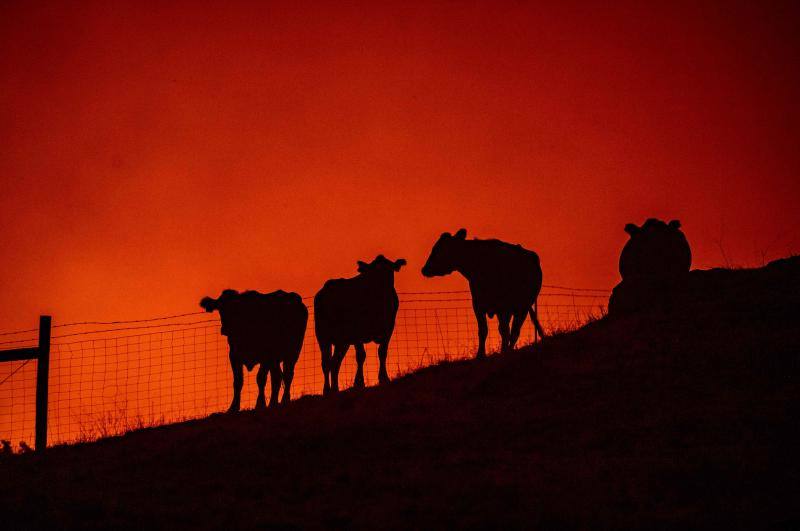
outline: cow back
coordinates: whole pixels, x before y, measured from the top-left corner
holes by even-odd
[[[265,294],[253,291],[243,292],[237,301],[225,310],[223,332],[228,336],[229,344],[244,356],[259,362],[264,361],[264,355],[278,356],[281,360],[287,355],[291,356],[301,348],[307,324],[308,312],[300,296],[295,293],[288,293],[281,290]]]
[[[332,343],[381,342],[391,336],[399,303],[397,295],[393,285],[386,285],[360,275],[352,278],[328,280],[314,298],[315,328],[318,339],[323,343]]]
[[[464,259],[467,263],[464,269],[470,286],[474,305],[490,314],[501,312],[518,311],[529,308],[535,301],[541,289],[542,273],[538,255],[534,252],[522,247],[497,240],[473,240],[464,242],[467,248]]]

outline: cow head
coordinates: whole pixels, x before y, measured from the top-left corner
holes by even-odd
[[[654,218],[650,218],[640,227],[632,223],[628,223],[625,227],[625,232],[628,233],[631,238],[633,238],[641,234],[651,234],[670,229],[673,231],[680,229],[681,225],[679,220],[672,220],[667,223],[661,220]]]
[[[458,265],[459,253],[460,244],[466,239],[466,229],[461,228],[453,235],[447,232],[442,234],[434,246],[422,270],[422,274],[426,277],[430,277],[447,275],[455,271]]]
[[[623,249],[620,256],[619,267],[622,278],[653,278],[674,276],[688,271],[691,264],[691,253],[689,245],[683,233],[680,229],[681,225],[677,219],[667,222],[650,217],[641,227],[629,222],[625,227],[625,232],[631,237]]]
[[[401,269],[406,264],[406,260],[402,258],[395,261],[390,260],[382,255],[378,255],[372,262],[368,263],[361,261],[357,261],[358,271],[362,276],[380,277],[393,279],[393,274]]]
[[[207,296],[200,301],[200,305],[205,311],[210,313],[216,310],[219,312],[222,325],[221,333],[224,335],[228,335],[229,330],[226,326],[227,316],[232,306],[239,297],[239,292],[231,289],[227,289],[222,292],[219,298],[215,299]]]

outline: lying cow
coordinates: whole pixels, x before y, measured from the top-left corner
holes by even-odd
[[[691,264],[691,249],[678,219],[667,222],[651,217],[641,227],[629,222],[625,227],[625,232],[630,236],[620,254],[619,269],[622,280],[613,290],[609,300],[608,311],[609,315],[648,312],[656,310],[671,310],[677,303],[674,296],[685,289]]]
[[[668,223],[655,218],[650,218],[640,227],[632,223],[626,224],[625,229],[630,238],[621,252],[619,263],[619,270],[623,280],[641,278],[660,278],[671,277],[684,274],[689,271],[691,264],[691,250],[685,235],[680,229],[681,225],[678,220],[673,220]]]
[[[228,412],[239,411],[244,367],[250,371],[256,364],[260,365],[257,375],[259,391],[255,409],[266,408],[264,391],[268,370],[271,375],[271,390],[270,407],[276,406],[281,383],[284,382],[283,403],[290,401],[290,389],[296,363],[302,348],[308,317],[308,311],[299,294],[280,291],[264,294],[254,291],[239,292],[229,289],[223,291],[218,300],[207,296],[200,301],[200,306],[208,312],[219,311],[222,326],[220,332],[228,338],[230,362],[233,374],[233,399]]]
[[[538,255],[518,245],[509,244],[495,239],[487,240],[466,240],[466,229],[461,229],[454,235],[444,232],[434,246],[428,259],[422,270],[422,274],[427,277],[442,276],[457,271],[468,280],[472,297],[472,303],[478,326],[479,343],[477,358],[485,357],[485,341],[488,333],[487,316],[492,317],[497,313],[503,351],[513,349],[517,341],[525,318],[529,314],[537,333],[545,337],[534,307],[542,286],[542,273]]]
[[[358,277],[328,280],[314,298],[315,329],[322,356],[322,370],[325,377],[323,393],[338,392],[338,376],[341,364],[350,346],[354,344],[358,366],[354,383],[355,387],[364,387],[363,367],[366,357],[364,343],[373,342],[378,343],[379,371],[379,383],[385,383],[389,381],[386,365],[388,347],[394,328],[399,302],[394,286],[394,273],[407,263],[404,258],[392,261],[379,254],[371,263],[358,262]]]

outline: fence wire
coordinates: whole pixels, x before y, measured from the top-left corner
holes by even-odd
[[[171,316],[125,321],[91,321],[54,325],[51,347],[48,420],[48,445],[87,441],[140,428],[207,416],[226,409],[232,397],[232,381],[226,337],[221,336],[217,314],[194,312]],[[387,362],[390,378],[442,361],[473,356],[477,348],[477,326],[467,291],[403,292]],[[0,440],[32,442],[34,438],[36,378],[36,361],[0,363]],[[544,288],[538,302],[539,317],[547,333],[575,328],[605,312],[609,291],[550,286]],[[292,397],[322,393],[323,381],[319,349],[314,334],[313,307],[309,308],[308,328],[292,386]],[[0,334],[0,349],[37,346],[38,329]],[[369,344],[364,374],[367,385],[378,384],[377,345]],[[355,356],[351,348],[339,374],[340,389],[351,387],[355,374]],[[247,375],[242,393],[242,408],[253,408],[257,392],[254,371]],[[491,321],[486,350],[497,350],[500,342],[495,319]],[[534,342],[533,328],[527,318],[517,346]]]

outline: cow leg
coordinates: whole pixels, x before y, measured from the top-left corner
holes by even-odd
[[[507,352],[509,349],[510,341],[510,337],[509,326],[511,315],[508,313],[502,312],[498,314],[498,328],[501,339],[501,352]]]
[[[231,358],[231,364],[233,376],[233,400],[227,412],[235,412],[239,411],[240,407],[241,392],[243,385],[243,364]]]
[[[339,391],[338,380],[338,376],[342,362],[349,348],[350,344],[337,344],[334,348],[333,358],[331,361],[330,373],[331,383],[331,392],[335,393]]]
[[[273,408],[278,406],[278,398],[282,381],[282,374],[280,364],[281,363],[277,362],[270,368],[271,390],[271,394],[269,406]]]
[[[286,404],[291,400],[290,393],[291,384],[293,379],[294,373],[295,363],[290,363],[285,361],[284,366],[283,375],[284,389],[281,401],[282,404]]]
[[[388,349],[389,341],[388,339],[384,342],[379,344],[378,349],[378,355],[380,364],[378,378],[380,384],[385,384],[390,381],[387,370],[386,364],[388,353]]]
[[[479,344],[476,358],[480,359],[485,358],[486,354],[485,348],[485,344],[488,333],[488,327],[486,314],[476,309],[474,310],[477,321]]]
[[[332,345],[329,343],[320,343],[321,360],[324,381],[323,394],[324,395],[330,394],[330,368],[332,360]]]
[[[366,351],[363,343],[355,343],[355,347],[357,364],[357,369],[354,382],[354,387],[359,388],[365,387],[365,381],[363,372],[363,368],[366,358]]]
[[[522,325],[524,324],[525,319],[527,316],[527,310],[522,310],[524,311],[514,313],[512,322],[511,326],[510,337],[509,342],[510,340],[509,348],[511,349],[515,348],[515,346],[519,338]]]
[[[255,410],[261,410],[266,409],[266,403],[264,390],[266,385],[268,369],[264,363],[261,363],[258,370],[257,375],[258,394],[255,406]]]

